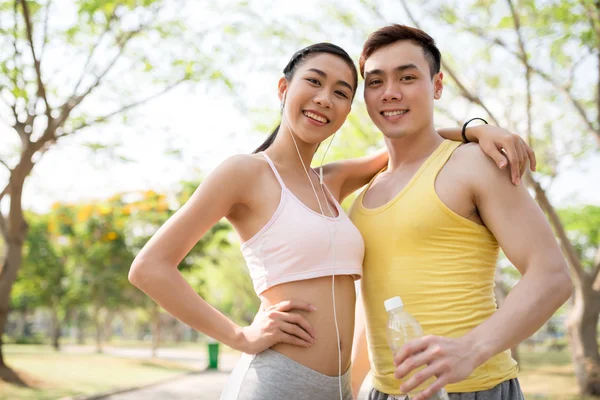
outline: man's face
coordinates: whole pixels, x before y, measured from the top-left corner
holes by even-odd
[[[364,96],[368,112],[372,120],[385,136],[389,138],[398,138],[428,129],[433,129],[433,100],[441,98],[442,88],[442,72],[438,73],[431,79],[430,68],[422,48],[408,41],[399,41],[376,51],[367,59],[364,66],[365,76],[365,85]]]

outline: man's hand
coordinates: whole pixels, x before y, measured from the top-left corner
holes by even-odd
[[[472,345],[463,338],[454,339],[436,336],[426,336],[406,343],[395,355],[394,362],[396,369],[394,375],[397,379],[402,379],[418,368],[426,366],[414,374],[405,382],[400,387],[403,393],[408,393],[430,379],[438,377],[430,386],[410,400],[426,400],[446,385],[466,379],[478,365]]]

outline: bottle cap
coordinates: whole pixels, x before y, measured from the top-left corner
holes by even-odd
[[[388,312],[396,308],[402,307],[403,303],[400,297],[396,296],[391,298],[384,301],[384,305],[385,307],[387,312]]]

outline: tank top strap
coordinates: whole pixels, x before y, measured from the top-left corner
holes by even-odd
[[[440,146],[436,152],[427,162],[428,164],[423,172],[422,177],[422,181],[428,181],[435,180],[443,167],[447,162],[453,153],[462,143],[457,141],[445,140]]]
[[[282,187],[282,188],[286,188],[286,186],[283,181],[274,164],[272,161],[265,152],[260,152],[266,160],[270,166],[272,170],[278,181]]]

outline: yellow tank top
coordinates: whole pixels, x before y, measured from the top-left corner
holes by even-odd
[[[386,334],[388,316],[384,307],[384,300],[396,296],[401,296],[407,310],[420,322],[426,335],[460,337],[485,321],[495,312],[494,277],[499,248],[497,241],[488,229],[453,212],[438,198],[434,185],[437,175],[460,143],[446,140],[429,156],[406,186],[391,201],[375,209],[367,209],[362,205],[364,194],[370,185],[357,198],[350,210],[350,216],[365,240],[365,253],[362,286],[362,296],[365,309],[366,327],[374,388],[386,394],[401,394],[399,387],[401,382],[395,379],[392,355],[387,343]],[[506,380],[517,377],[518,366],[508,350],[496,355],[480,366],[464,381],[446,386],[447,392],[469,392],[487,390]]]

